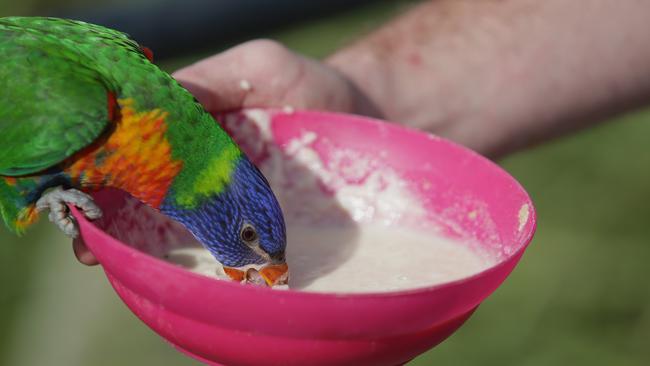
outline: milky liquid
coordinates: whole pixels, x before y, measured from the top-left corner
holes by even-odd
[[[471,250],[461,243],[432,233],[373,225],[346,227],[312,227],[304,226],[289,228],[287,258],[290,270],[289,287],[294,290],[347,293],[382,292],[409,289],[434,285],[470,276],[483,270],[490,266],[491,260]],[[174,248],[167,255],[167,260],[180,265],[196,273],[217,278],[223,278],[221,267],[203,247]]]
[[[412,193],[408,183],[394,170],[381,161],[390,153],[368,154],[342,146],[331,151],[327,160],[322,159],[316,148],[317,144],[330,146],[333,142],[305,128],[300,135],[284,143],[283,150],[273,142],[270,114],[262,110],[251,110],[242,115],[231,115],[225,119],[225,124],[233,137],[249,156],[256,158],[258,166],[268,179],[284,213],[287,229],[287,258],[290,274],[289,287],[295,290],[348,293],[378,292],[409,289],[434,285],[470,276],[487,268],[495,262],[497,258],[470,250],[468,242],[449,239],[436,234],[438,228],[432,227],[427,231],[409,229],[425,222],[426,211],[421,205],[422,199]],[[164,258],[196,272],[213,277],[226,278],[221,267],[208,252],[200,247],[171,249]]]

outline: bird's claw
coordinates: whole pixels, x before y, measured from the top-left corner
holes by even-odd
[[[76,221],[70,213],[66,204],[71,204],[79,208],[87,218],[92,220],[102,217],[102,210],[96,205],[91,196],[85,193],[75,189],[71,189],[65,190],[60,187],[56,187],[42,195],[36,203],[36,208],[38,212],[48,209],[49,213],[48,218],[52,222],[68,236],[73,238],[77,238],[79,234]]]

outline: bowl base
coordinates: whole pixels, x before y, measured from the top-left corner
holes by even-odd
[[[176,345],[168,341],[166,342],[169,344],[174,348],[185,355],[202,363],[209,366],[228,366],[222,364],[216,363],[212,361],[207,360],[188,351],[183,348]],[[409,360],[409,361],[394,366],[404,366],[413,360]]]
[[[449,321],[432,328],[427,332],[432,332],[429,337],[424,337],[427,339],[424,344],[421,344],[421,349],[418,354],[425,352],[425,351],[434,347],[446,339],[464,323],[475,312],[478,306],[469,311]],[[232,366],[214,362],[206,359],[178,345],[173,343],[167,339],[163,338],[169,344],[177,350],[189,357],[209,366]],[[414,359],[412,358],[407,361],[403,361],[393,366],[405,366]]]

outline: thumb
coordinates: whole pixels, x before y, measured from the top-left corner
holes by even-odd
[[[90,266],[95,265],[99,263],[94,255],[90,251],[86,246],[81,236],[73,239],[73,251],[79,262],[86,265]]]

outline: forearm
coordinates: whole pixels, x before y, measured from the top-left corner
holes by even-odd
[[[629,0],[586,0],[582,1],[546,0],[440,0],[423,3],[369,36],[331,56],[327,62],[348,76],[379,107],[385,118],[432,131],[492,156],[498,156],[538,141],[600,120],[648,101],[650,97],[650,37],[647,26],[650,19],[650,2]]]

